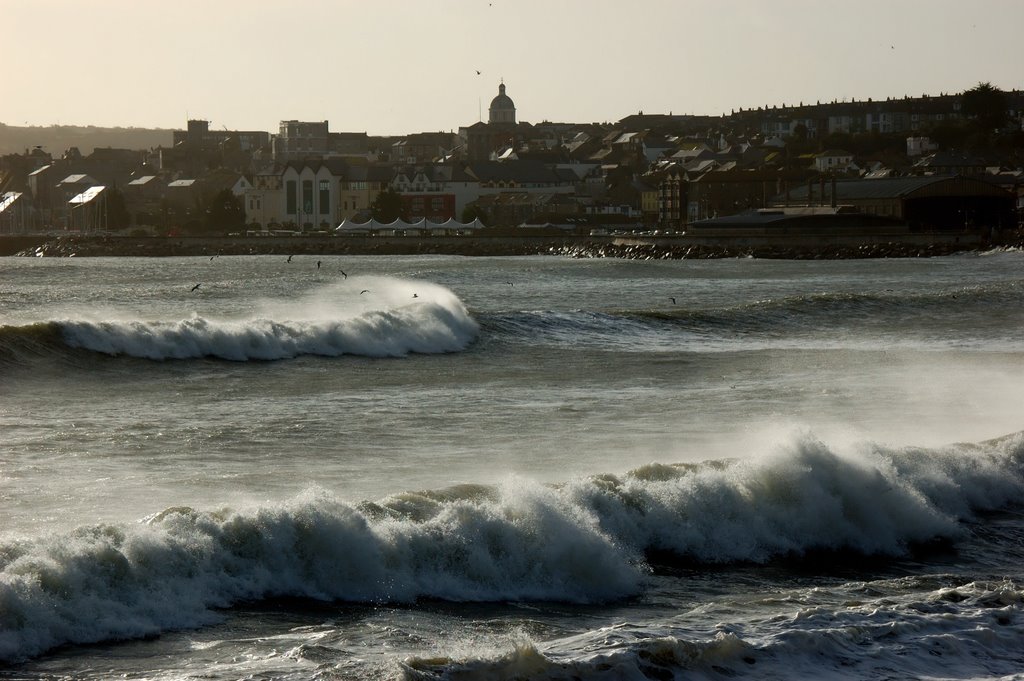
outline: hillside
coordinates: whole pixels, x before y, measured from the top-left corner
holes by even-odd
[[[11,126],[0,123],[0,155],[11,154],[23,154],[28,150],[38,146],[55,157],[60,157],[69,147],[77,147],[83,155],[89,155],[96,147],[107,147],[138,150],[172,146],[173,131],[168,129],[122,128],[106,128],[90,126]]]

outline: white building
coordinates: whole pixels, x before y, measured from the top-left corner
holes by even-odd
[[[926,155],[934,152],[938,150],[938,145],[934,143],[927,137],[922,137],[917,136],[913,137],[908,137],[906,141],[907,156],[914,157]]]
[[[853,164],[853,155],[848,152],[840,150],[828,150],[815,155],[814,168],[820,172],[827,172],[844,171]]]

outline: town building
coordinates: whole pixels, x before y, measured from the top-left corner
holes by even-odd
[[[465,140],[466,156],[470,161],[483,161],[496,158],[502,151],[516,146],[516,108],[514,102],[506,93],[506,85],[502,82],[499,86],[498,95],[493,98],[489,106],[487,123],[479,122],[468,127],[460,129],[460,135]]]
[[[27,215],[28,202],[24,192],[7,191],[0,194],[0,234],[25,234],[28,228]]]
[[[906,221],[912,230],[964,231],[982,226],[998,230],[1008,229],[1016,225],[1015,198],[1012,192],[978,178],[951,175],[947,176],[905,177],[886,179],[857,179],[821,182],[817,188],[810,182],[789,192],[788,199],[778,196],[773,199],[773,206],[817,205],[850,206],[864,213]]]
[[[280,163],[326,157],[330,154],[328,121],[306,122],[295,120],[280,121],[278,135],[272,139],[272,156],[274,161]]]

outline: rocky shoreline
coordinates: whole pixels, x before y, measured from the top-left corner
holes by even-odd
[[[568,237],[507,238],[495,237],[417,238],[406,237],[386,239],[378,238],[301,237],[295,238],[182,238],[87,236],[73,235],[44,240],[17,251],[12,255],[24,257],[148,257],[246,255],[400,255],[441,254],[484,257],[493,256],[553,255],[577,258],[666,259],[703,259],[747,257],[773,259],[837,259],[931,257],[993,248],[992,244],[946,242],[922,244],[896,242],[841,246],[824,244],[813,247],[778,244],[753,246],[746,245],[695,243],[684,238],[645,241],[641,239],[616,240],[604,238]],[[1024,248],[1024,240],[1018,239],[995,246]]]
[[[667,247],[653,244],[631,245],[570,245],[551,252],[555,254],[581,258],[605,257],[631,259],[704,259],[727,258],[794,259],[844,259],[931,257],[982,249],[955,244],[940,244],[918,245],[898,243],[881,243],[856,246],[823,246],[814,248],[785,246],[763,246],[749,247],[721,245],[692,245]]]

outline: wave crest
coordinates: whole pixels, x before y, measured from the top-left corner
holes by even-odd
[[[665,551],[699,562],[761,562],[822,549],[899,556],[917,542],[960,537],[970,513],[1014,504],[1024,491],[1024,433],[995,441],[933,449],[891,449],[868,444],[851,453],[839,453],[809,435],[797,437],[763,460],[722,461],[674,466],[652,465],[622,476],[602,475],[553,487],[517,478],[493,487],[470,485],[432,492],[401,494],[373,503],[352,506],[316,489],[288,503],[244,511],[171,508],[134,525],[86,527],[69,534],[0,545],[0,660],[22,659],[60,644],[149,635],[168,628],[194,626],[212,619],[211,609],[249,600],[285,596],[372,603],[438,598],[456,601],[550,600],[582,603],[615,600],[640,593],[647,577],[646,554]]]
[[[478,336],[478,325],[455,294],[439,285],[380,277],[362,277],[359,282],[319,291],[307,300],[269,305],[268,313],[240,319],[217,319],[196,315],[178,321],[126,319],[89,320],[75,319],[55,321],[43,328],[56,328],[66,346],[117,356],[127,356],[157,360],[211,357],[237,361],[286,359],[303,355],[338,356],[399,357],[414,353],[442,353],[462,351]],[[8,335],[34,337],[40,334],[39,324],[7,331]],[[373,287],[366,296],[360,295],[357,286]]]

